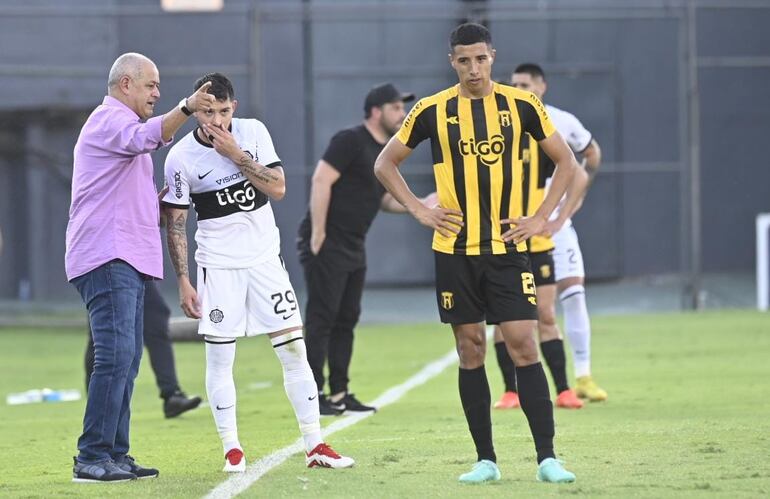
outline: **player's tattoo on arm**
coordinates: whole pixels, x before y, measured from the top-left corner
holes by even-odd
[[[171,259],[177,276],[189,276],[186,227],[186,212],[180,211],[178,215],[174,215],[173,211],[170,210],[168,214],[167,227],[167,242]]]
[[[248,156],[244,154],[239,159],[237,164],[243,172],[252,182],[257,181],[266,185],[280,181],[280,177],[275,172],[268,168],[256,162]]]

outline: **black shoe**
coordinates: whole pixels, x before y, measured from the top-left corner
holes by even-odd
[[[340,401],[336,403],[331,402],[329,398],[322,394],[319,394],[319,410],[321,416],[337,416],[342,414],[346,410],[345,404]]]
[[[76,457],[72,457],[74,461],[72,482],[83,483],[114,483],[137,479],[137,475],[121,468],[113,460],[107,460],[100,463],[90,464],[82,463],[78,462]]]
[[[358,400],[352,393],[347,393],[341,401],[344,405],[347,411],[356,412],[375,412],[378,410],[374,407],[365,405]]]
[[[114,461],[117,467],[126,472],[134,474],[138,479],[155,478],[159,475],[159,470],[152,468],[145,468],[135,462],[134,458],[129,455],[126,455]]]
[[[165,399],[163,406],[164,414],[166,418],[172,418],[178,416],[183,413],[198,407],[203,399],[197,396],[189,398],[181,391],[176,391]]]

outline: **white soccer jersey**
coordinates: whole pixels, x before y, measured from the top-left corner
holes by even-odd
[[[570,147],[576,153],[582,153],[591,143],[592,139],[592,135],[573,114],[550,105],[546,104],[546,110],[554,125]],[[565,198],[562,199],[550,218],[552,220],[558,217],[558,213]],[[564,227],[571,226],[571,218],[565,222]],[[550,186],[550,178],[548,183]]]
[[[171,148],[165,163],[165,176],[169,189],[163,200],[165,204],[178,208],[188,208],[191,201],[197,214],[198,227],[195,238],[198,247],[194,257],[200,267],[228,269],[243,269],[259,264],[280,253],[280,237],[268,197],[253,186],[240,169],[229,159],[221,155],[210,145],[203,142],[192,131]],[[240,148],[265,167],[282,166],[265,125],[256,119],[241,119],[233,118],[231,131]]]
[[[592,135],[573,114],[550,105],[546,104],[546,109],[555,127],[575,153],[579,153],[584,151],[591,143]]]

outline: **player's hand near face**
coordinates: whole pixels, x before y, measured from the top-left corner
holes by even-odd
[[[179,285],[180,305],[182,310],[187,317],[194,319],[200,319],[201,316],[197,293],[195,289],[187,279],[181,279]]]
[[[205,133],[217,152],[221,155],[231,159],[235,163],[243,153],[243,152],[237,143],[234,137],[230,131],[213,125],[204,124],[202,127]]]
[[[502,239],[506,242],[512,241],[516,244],[528,240],[533,236],[541,233],[547,221],[544,217],[536,215],[529,217],[521,217],[513,219],[502,219],[500,224],[510,224],[515,225],[502,234]]]
[[[459,233],[464,224],[463,219],[463,213],[457,210],[447,209],[437,205],[431,208],[426,207],[424,204],[420,204],[418,209],[412,214],[420,223],[437,231],[444,237],[450,237]]]

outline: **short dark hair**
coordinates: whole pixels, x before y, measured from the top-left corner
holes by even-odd
[[[456,27],[450,34],[449,41],[450,49],[453,50],[456,45],[470,45],[481,42],[491,45],[492,41],[491,35],[488,29],[483,25],[475,23],[465,23]]]
[[[528,74],[533,77],[539,77],[544,80],[546,79],[545,74],[541,66],[537,64],[533,63],[524,63],[519,65],[518,65],[514,71],[514,74],[519,74],[524,73]]]
[[[233,86],[231,82],[227,77],[220,73],[215,72],[213,73],[208,73],[197,80],[194,85],[194,90],[198,90],[201,86],[207,82],[212,82],[207,92],[215,97],[219,101],[233,100],[235,95]]]

